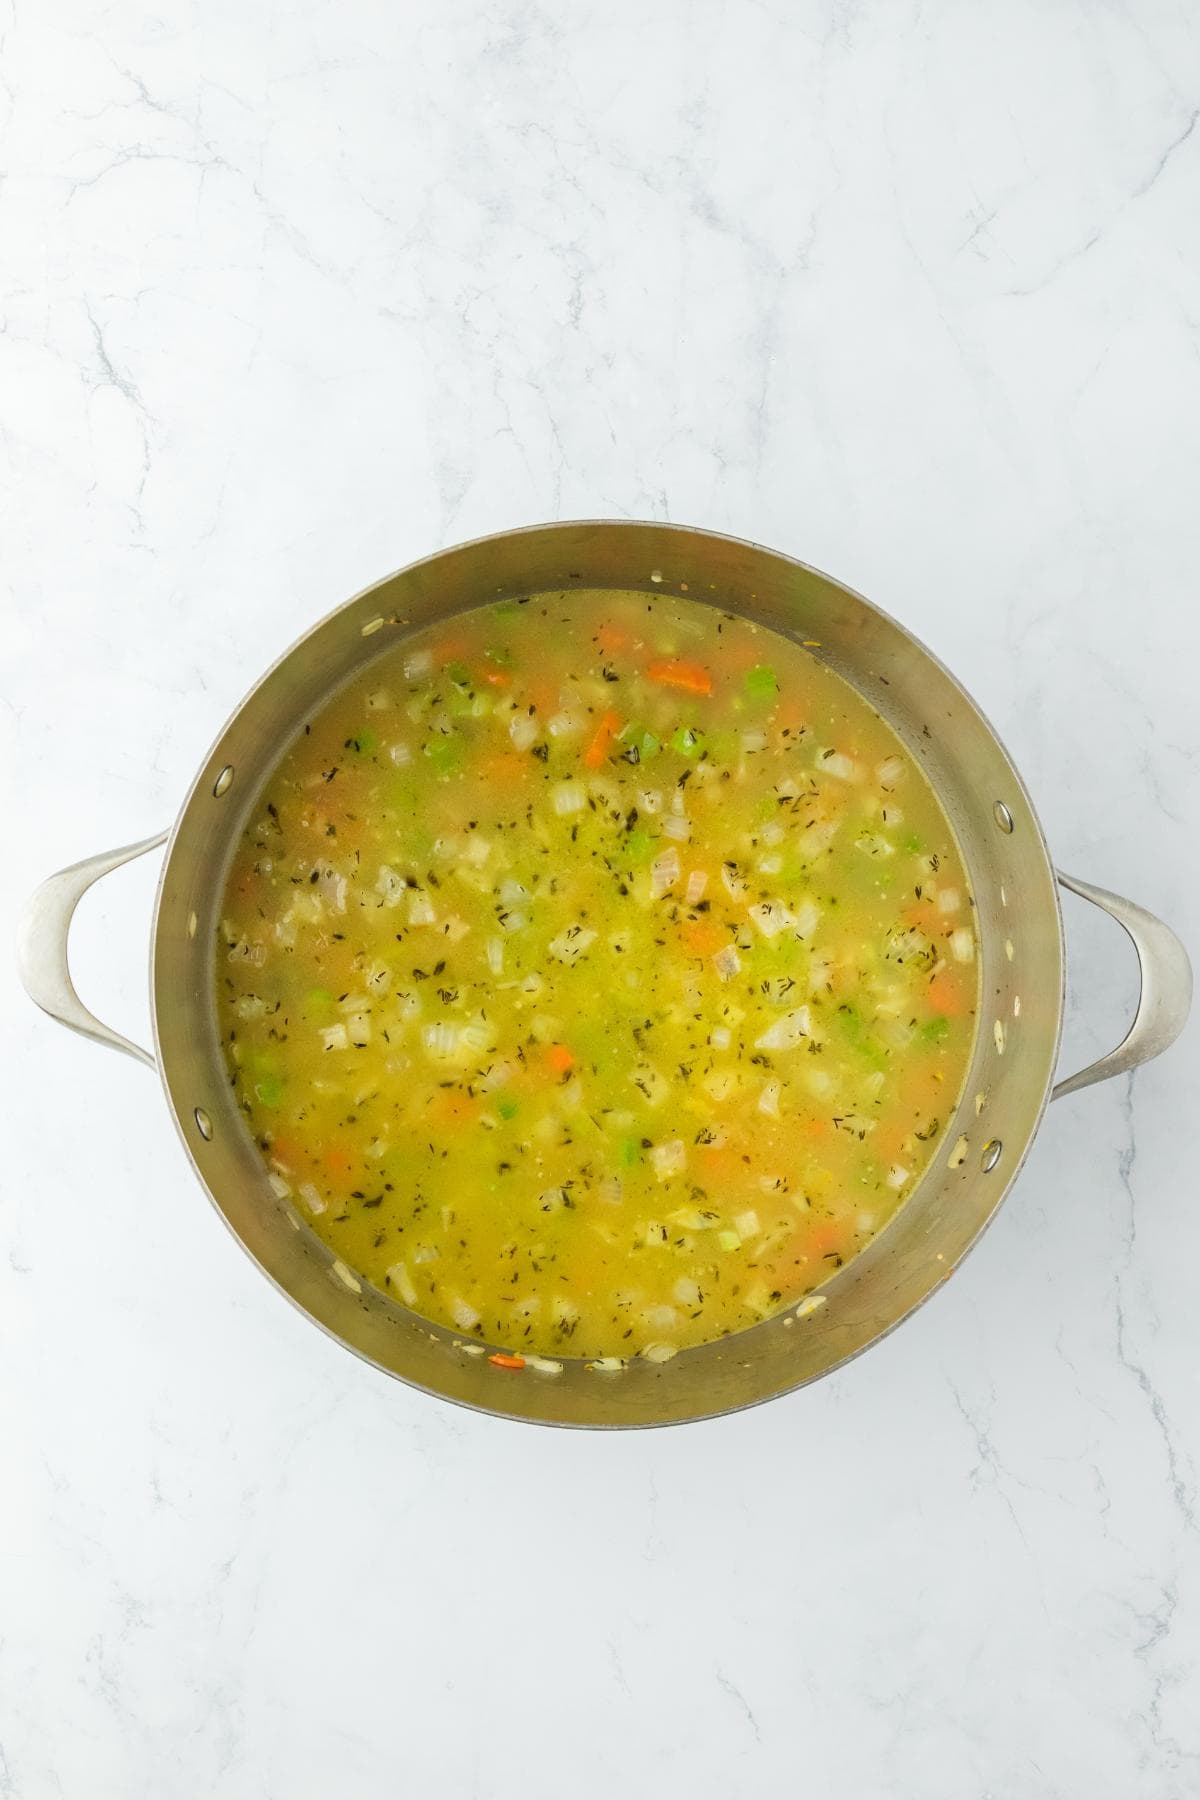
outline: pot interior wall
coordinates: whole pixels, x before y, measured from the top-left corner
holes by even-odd
[[[167,854],[156,917],[153,959],[155,1027],[164,1082],[189,1154],[229,1227],[280,1288],[335,1337],[388,1371],[448,1398],[505,1414],[556,1423],[609,1426],[667,1423],[715,1414],[779,1394],[827,1372],[888,1331],[948,1277],[1004,1197],[1036,1129],[1055,1067],[1062,1010],[1063,956],[1056,884],[1041,832],[1019,778],[986,721],[946,671],[896,623],[832,580],[791,560],[740,541],[669,526],[587,523],[531,528],[449,550],[381,582],[322,621],[271,669],[221,734],[185,803]],[[959,836],[978,908],[983,952],[980,1027],[963,1100],[923,1181],[887,1229],[825,1286],[826,1304],[802,1318],[787,1314],[659,1365],[638,1363],[611,1375],[568,1362],[559,1376],[496,1370],[448,1332],[416,1319],[373,1290],[352,1291],[289,1203],[276,1198],[231,1097],[219,1055],[212,1002],[212,957],[224,871],[250,805],[286,744],[335,687],[402,635],[434,618],[507,596],[591,586],[678,592],[755,617],[787,635],[818,642],[815,652],[870,700],[924,765]]]

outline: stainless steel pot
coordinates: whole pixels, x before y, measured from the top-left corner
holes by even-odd
[[[835,581],[787,557],[724,536],[661,525],[584,521],[519,530],[446,550],[383,580],[346,603],[298,641],[253,689],[220,734],[171,831],[157,898],[150,949],[154,1055],[101,1024],[78,999],[69,974],[66,941],[81,894],[100,876],[165,842],[167,834],[86,860],[48,879],[33,897],[21,932],[20,965],[26,990],[45,1011],[75,1030],[157,1067],[192,1164],[235,1236],[277,1286],[328,1333],[379,1367],[433,1393],[489,1412],[550,1423],[595,1426],[659,1425],[719,1414],[778,1395],[829,1372],[890,1331],[952,1273],[997,1209],[1026,1155],[1048,1100],[1131,1068],[1164,1050],[1182,1029],[1191,1001],[1191,970],[1181,943],[1164,924],[1128,901],[1055,872],[1026,789],[988,722],[943,666],[896,622]],[[976,899],[982,944],[982,1017],[963,1099],[923,1180],[883,1233],[824,1285],[824,1304],[798,1315],[793,1309],[721,1342],[685,1351],[664,1365],[635,1362],[616,1373],[569,1361],[559,1374],[498,1369],[448,1331],[417,1318],[374,1289],[349,1285],[327,1250],[271,1187],[233,1100],[220,1055],[214,1012],[214,943],[224,875],[248,811],[281,749],[337,686],[404,634],[431,621],[501,597],[596,586],[689,594],[819,645],[816,653],[875,706],[927,770],[960,840]],[[1119,1048],[1053,1087],[1063,1013],[1065,970],[1058,881],[1110,912],[1129,932],[1141,963],[1141,995],[1133,1025]]]

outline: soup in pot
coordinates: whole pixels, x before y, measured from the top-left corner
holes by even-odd
[[[799,643],[688,598],[599,591],[536,595],[467,612],[388,648],[305,725],[254,802],[228,877],[216,954],[216,1006],[229,1079],[277,1193],[296,1208],[348,1272],[515,1368],[581,1356],[611,1367],[636,1354],[657,1361],[801,1303],[820,1304],[820,1285],[878,1233],[920,1180],[960,1096],[978,1011],[974,908],[954,834],[921,770],[877,712]]]

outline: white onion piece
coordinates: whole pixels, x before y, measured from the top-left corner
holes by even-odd
[[[687,818],[672,813],[664,818],[662,826],[663,836],[681,842],[689,841],[691,834],[691,823]]]
[[[342,1050],[348,1047],[349,1040],[346,1025],[340,1023],[321,1029],[320,1034],[324,1050]]]
[[[793,919],[793,926],[797,935],[803,939],[811,938],[816,930],[822,915],[820,905],[810,896],[805,896],[798,902]]]
[[[837,751],[830,753],[820,753],[815,761],[818,770],[846,783],[856,783],[861,781],[863,777],[862,766],[854,759]]]
[[[687,1156],[686,1147],[680,1138],[667,1143],[654,1146],[649,1153],[650,1161],[659,1180],[666,1180],[682,1172],[686,1166]]]
[[[408,891],[407,915],[410,925],[419,926],[432,925],[437,922],[436,912],[427,894],[415,888]]]
[[[498,893],[498,897],[503,904],[508,906],[522,904],[531,898],[530,891],[520,882],[511,878],[507,878],[501,883]]]
[[[412,761],[412,753],[408,744],[398,741],[388,746],[388,756],[395,767],[407,766]]]
[[[780,1100],[782,1089],[782,1084],[778,1079],[772,1079],[765,1084],[758,1099],[758,1110],[766,1116],[777,1119],[780,1117]]]
[[[417,1291],[405,1263],[399,1262],[390,1266],[387,1271],[387,1279],[407,1306],[415,1307],[417,1300]]]
[[[741,960],[735,947],[731,943],[712,955],[711,960],[720,978],[724,981],[730,980],[740,972]]]
[[[553,714],[547,722],[547,731],[553,737],[557,738],[576,734],[583,729],[584,720],[580,714],[564,710]]]
[[[743,898],[747,890],[747,885],[744,879],[739,875],[736,865],[730,862],[726,862],[722,866],[721,877],[723,885],[730,898],[736,901]]]
[[[709,1035],[709,1043],[716,1049],[727,1049],[731,1042],[731,1032],[726,1026],[716,1026]]]
[[[504,944],[502,939],[492,937],[487,940],[485,947],[485,954],[490,972],[495,975],[500,975],[504,968]]]
[[[789,926],[795,923],[793,916],[783,901],[768,901],[751,905],[748,909],[749,916],[764,938],[773,939]]]
[[[514,713],[509,722],[509,734],[514,747],[519,751],[529,750],[539,734],[536,720],[524,713]]]
[[[688,905],[694,905],[702,899],[707,885],[708,877],[705,871],[697,869],[691,871],[688,876],[685,891],[685,899]]]
[[[973,961],[975,950],[973,932],[968,928],[964,927],[955,930],[951,935],[950,942],[952,954],[956,961],[965,962]]]
[[[411,681],[422,678],[430,673],[432,669],[432,653],[428,650],[422,650],[408,654],[404,663],[404,671],[406,678]]]
[[[876,778],[880,785],[886,789],[894,787],[904,774],[904,762],[899,756],[891,756],[880,762],[876,769]]]
[[[673,847],[655,857],[650,867],[652,891],[656,897],[660,897],[668,891],[679,878],[681,871],[679,856],[677,850]]]
[[[552,791],[552,806],[555,814],[561,817],[569,816],[579,813],[586,807],[587,801],[586,791],[582,783],[575,781],[567,781],[556,784]]]
[[[421,1035],[426,1052],[436,1060],[446,1060],[455,1056],[459,1048],[461,1028],[447,1021],[437,1021],[423,1027]]]
[[[326,1202],[313,1183],[306,1183],[299,1186],[298,1193],[311,1213],[315,1215],[323,1213],[326,1209]]]
[[[450,1300],[449,1310],[456,1325],[462,1330],[470,1330],[479,1322],[480,1314],[465,1301],[457,1296]]]
[[[756,1041],[756,1048],[779,1051],[794,1048],[811,1034],[811,1018],[808,1006],[801,1006],[784,1014],[776,1021]]]
[[[575,925],[566,928],[550,941],[547,947],[549,953],[562,963],[570,965],[577,961],[590,947],[597,937],[595,930]]]

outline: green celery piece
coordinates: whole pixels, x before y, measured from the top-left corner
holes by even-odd
[[[424,752],[440,775],[447,775],[456,771],[461,765],[463,754],[463,739],[453,736],[437,736],[425,744]]]
[[[747,697],[753,700],[764,700],[774,697],[778,691],[778,681],[775,671],[767,665],[759,665],[747,671],[744,680],[744,689]]]

